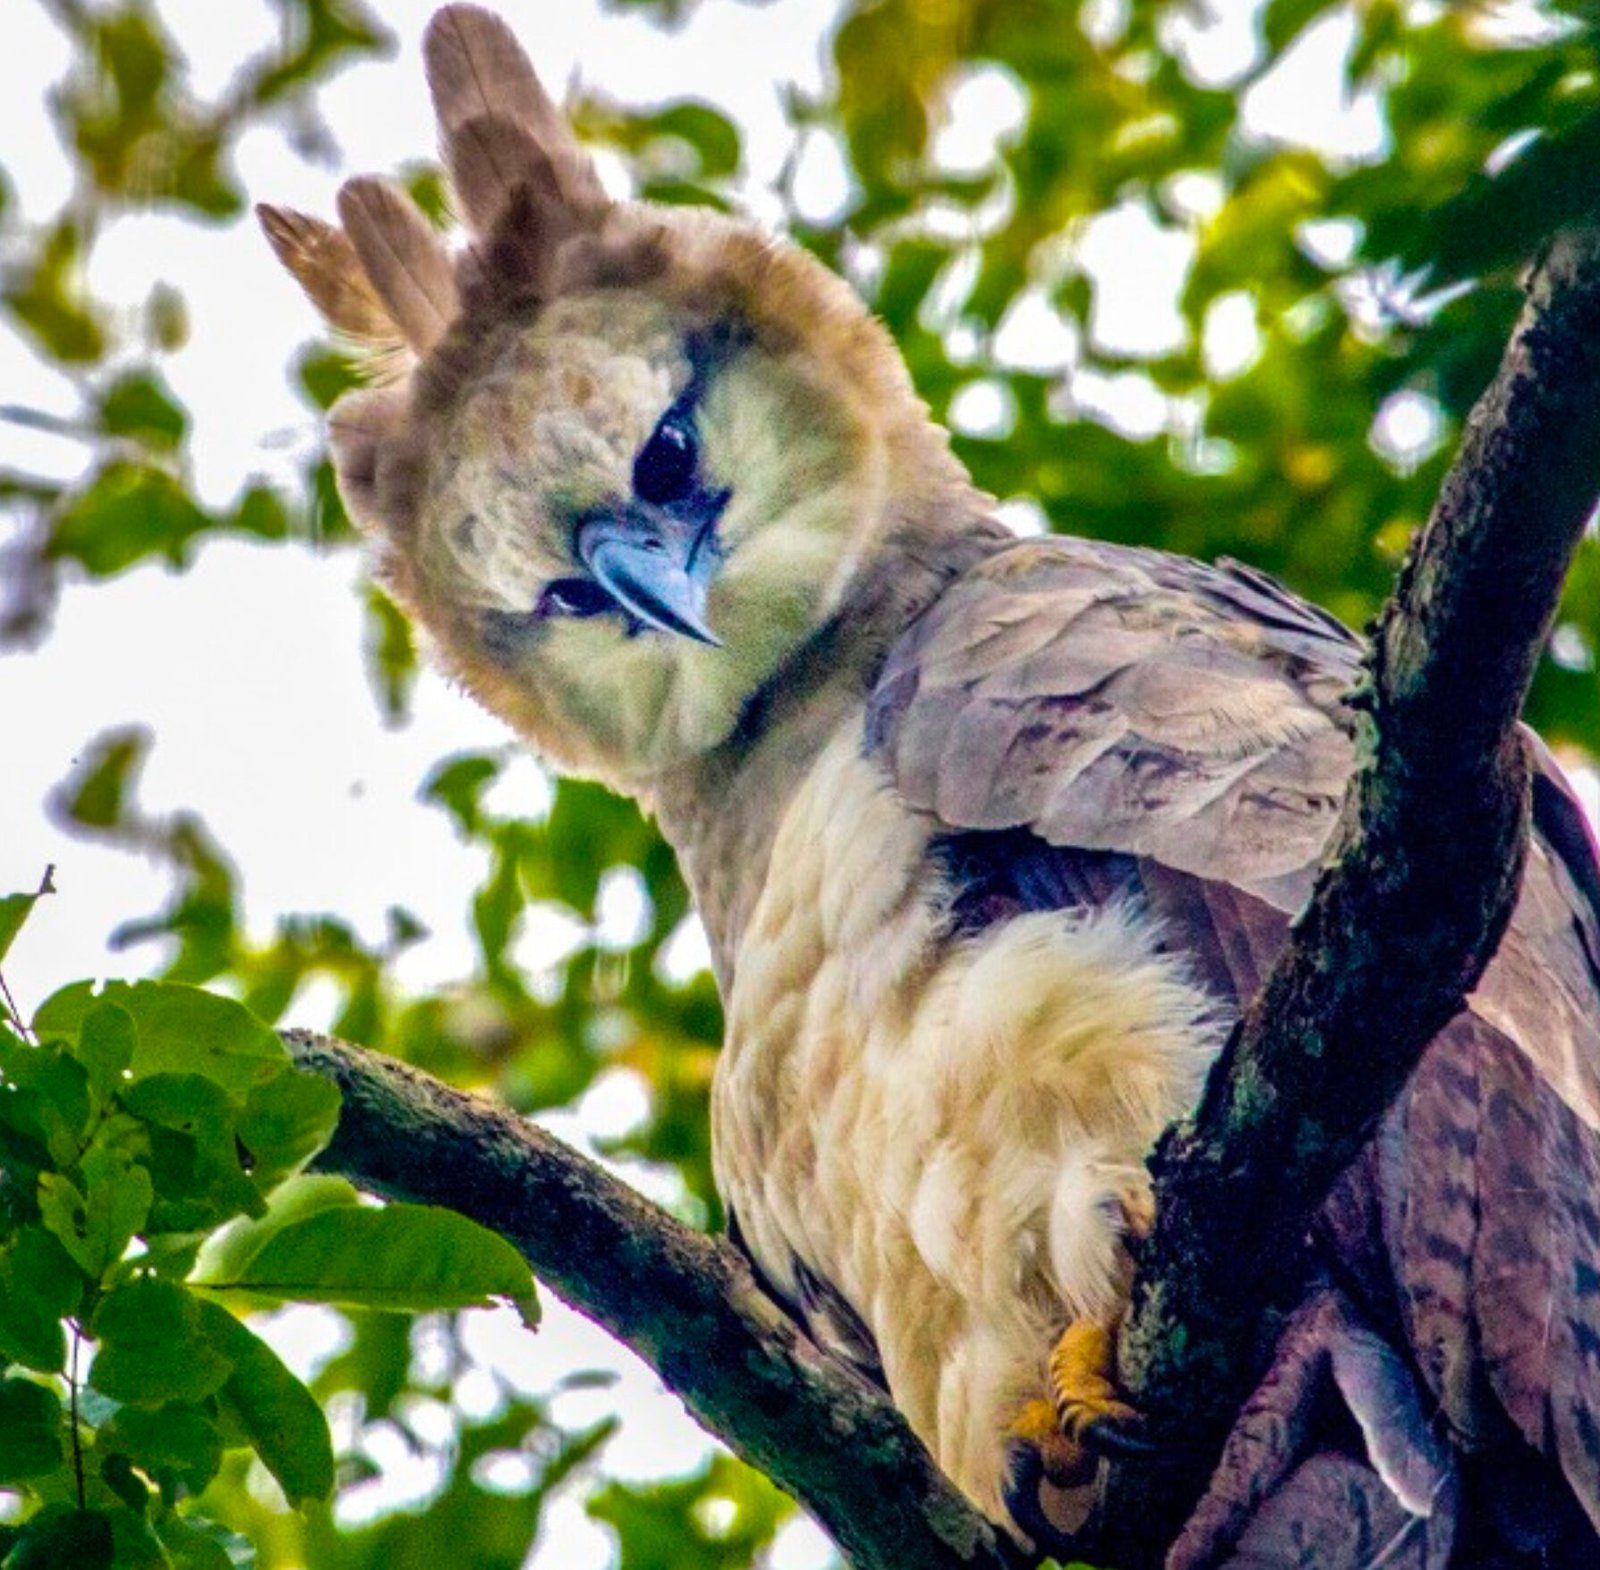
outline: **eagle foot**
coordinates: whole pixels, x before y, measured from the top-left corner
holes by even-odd
[[[1151,1454],[1154,1448],[1146,1434],[1144,1420],[1135,1409],[1122,1400],[1114,1381],[1115,1331],[1095,1320],[1076,1320],[1064,1330],[1050,1356],[1048,1367],[1053,1411],[1061,1433],[1081,1447],[1104,1456]]]

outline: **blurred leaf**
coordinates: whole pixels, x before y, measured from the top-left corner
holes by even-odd
[[[717,1455],[703,1472],[693,1478],[641,1487],[611,1482],[587,1502],[588,1514],[611,1525],[617,1533],[621,1552],[620,1570],[679,1570],[688,1564],[708,1570],[748,1565],[755,1551],[769,1543],[777,1525],[792,1507],[786,1497],[761,1475],[728,1455]]]
[[[83,827],[108,830],[124,820],[127,802],[151,742],[150,734],[139,727],[110,731],[98,738],[74,776],[58,790],[57,797],[66,816]]]
[[[164,471],[125,460],[112,460],[56,515],[47,548],[51,557],[76,559],[92,576],[109,577],[152,555],[179,565],[185,560],[192,541],[212,527],[213,522],[190,497],[179,481]]]
[[[99,395],[99,419],[101,427],[108,435],[132,438],[154,449],[170,452],[180,446],[188,427],[188,416],[158,376],[148,371],[135,371],[119,377]]]
[[[18,320],[54,359],[70,365],[97,361],[106,351],[105,332],[94,306],[84,291],[82,281],[83,240],[77,223],[64,216],[49,232],[29,265],[6,274],[0,296]]]
[[[367,667],[386,721],[397,724],[405,718],[420,668],[416,639],[410,621],[386,593],[373,584],[366,592]]]
[[[1506,266],[1529,262],[1545,238],[1558,228],[1600,214],[1600,112],[1592,112],[1562,136],[1540,138],[1496,175],[1479,174],[1430,219],[1432,282],[1457,281]]]
[[[62,1464],[64,1428],[62,1406],[54,1391],[26,1379],[11,1377],[0,1380],[0,1485],[53,1472]]]
[[[295,379],[317,409],[325,412],[343,394],[362,385],[363,379],[357,362],[351,355],[331,348],[319,347],[302,354],[295,364]]]

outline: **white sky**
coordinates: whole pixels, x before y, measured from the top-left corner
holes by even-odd
[[[108,956],[102,941],[117,922],[158,909],[167,894],[166,875],[132,857],[61,833],[42,805],[87,744],[106,727],[140,724],[157,736],[139,797],[147,812],[196,809],[243,869],[247,926],[262,938],[281,914],[337,910],[377,940],[387,907],[402,904],[428,919],[434,935],[405,956],[402,979],[420,989],[444,984],[472,965],[466,914],[482,863],[414,793],[439,755],[503,744],[503,730],[432,675],[422,677],[408,726],[386,730],[355,655],[362,635],[357,557],[227,542],[209,545],[185,577],[147,566],[108,584],[66,587],[51,636],[39,651],[0,657],[0,893],[30,888],[53,862],[59,895],[43,903],[6,962],[5,975],[25,1012],[61,983],[89,973],[143,974],[161,957],[150,949]],[[120,219],[98,245],[89,281],[95,294],[134,312],[157,280],[172,282],[188,301],[191,339],[163,368],[194,416],[193,481],[204,501],[222,506],[262,475],[293,490],[299,463],[319,441],[314,420],[285,379],[290,350],[318,335],[312,313],[247,220],[208,229],[162,214]],[[815,94],[823,86],[824,37],[836,0],[706,1],[688,28],[667,35],[626,14],[602,14],[595,0],[502,4],[552,86],[576,79],[635,105],[700,95],[729,111],[746,133],[746,198],[758,216],[776,216],[771,186],[793,146],[780,107],[787,84]],[[239,145],[238,170],[248,194],[328,215],[341,178],[428,155],[434,143],[417,42],[433,0],[389,0],[376,7],[398,38],[398,57],[348,68],[319,97],[342,156],[338,169],[304,163],[274,128],[254,131]],[[485,1358],[544,1387],[573,1365],[618,1367],[628,1419],[605,1465],[634,1478],[685,1471],[705,1452],[705,1440],[648,1374],[575,1316],[555,1313],[535,1343],[488,1316],[472,1332]],[[1082,257],[1103,283],[1090,329],[1104,346],[1138,353],[1169,348],[1185,329],[1173,306],[1193,245],[1129,205],[1089,226]],[[0,51],[0,154],[27,217],[45,218],[60,206],[71,174],[42,106],[42,90],[66,69],[67,47],[32,0],[5,0],[5,46]],[[1351,47],[1350,15],[1334,11],[1250,98],[1259,132],[1357,158],[1381,151],[1386,132],[1375,100],[1344,98],[1331,65]],[[196,92],[217,92],[242,54],[271,43],[276,12],[263,0],[158,0],[157,9],[188,53]],[[954,95],[938,155],[953,168],[980,168],[1024,107],[1004,71],[975,70]],[[1254,0],[1215,0],[1172,13],[1171,30],[1208,81],[1234,81],[1255,59]],[[1000,352],[1044,370],[1072,363],[1077,338],[1036,292],[1019,300],[1001,333]],[[73,416],[75,391],[0,322],[0,400]],[[609,1536],[566,1502],[534,1563],[542,1570],[590,1570],[609,1561]],[[1138,376],[1082,387],[1079,405],[1135,428],[1159,429],[1166,411]],[[67,477],[83,463],[78,446],[0,423],[0,466]],[[841,203],[847,177],[836,147],[816,136],[798,164],[801,208],[821,216]],[[1245,300],[1205,338],[1207,356],[1241,369],[1253,352],[1254,317]],[[562,1128],[576,1137],[627,1116],[638,1090],[618,1077]],[[814,1529],[787,1529],[772,1570],[810,1570],[827,1556]],[[1008,410],[998,384],[975,389],[958,415],[968,428],[1003,430]],[[521,765],[500,789],[502,810],[533,810],[546,794],[536,768]],[[297,1007],[295,1023],[328,1024],[324,995]],[[285,1349],[309,1346],[307,1321],[279,1334]],[[425,1489],[427,1478],[394,1473],[394,1490]],[[1094,7],[1113,21],[1118,0]]]

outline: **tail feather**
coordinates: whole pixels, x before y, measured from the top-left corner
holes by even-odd
[[[418,354],[424,354],[442,338],[457,313],[459,302],[453,266],[444,246],[415,205],[395,187],[374,177],[358,177],[347,182],[338,195],[340,218],[371,286],[405,339]]]

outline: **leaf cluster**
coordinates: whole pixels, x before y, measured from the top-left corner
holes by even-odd
[[[295,1068],[276,1034],[236,1002],[180,983],[66,986],[40,1006],[29,1030],[8,1015],[0,1029],[0,1488],[20,1490],[29,1510],[20,1524],[0,1528],[0,1563],[13,1570],[34,1566],[224,1570],[252,1560],[249,1545],[192,1503],[214,1482],[229,1451],[252,1451],[294,1505],[328,1500],[334,1487],[334,1453],[325,1415],[311,1392],[236,1310],[293,1301],[412,1312],[514,1301],[531,1324],[537,1312],[528,1268],[507,1242],[451,1213],[417,1206],[370,1207],[342,1180],[300,1175],[334,1132],[340,1097],[330,1082]],[[1,959],[37,895],[0,901]]]

